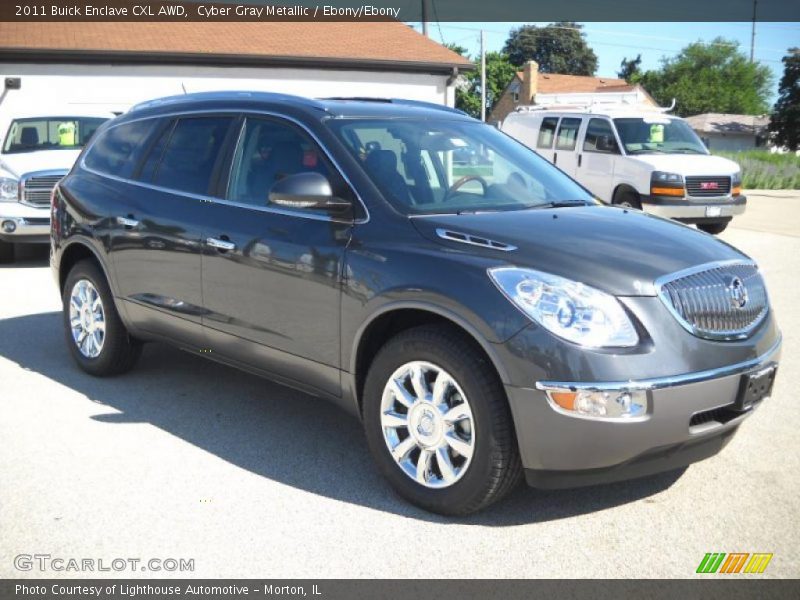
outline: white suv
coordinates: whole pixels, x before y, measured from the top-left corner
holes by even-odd
[[[114,115],[106,112],[78,110],[63,107],[56,109],[31,108],[25,114],[0,111],[0,135],[3,135],[0,150],[0,262],[11,262],[15,243],[49,243],[50,225],[50,195],[57,182],[69,171],[83,147],[99,126]]]
[[[537,152],[586,187],[603,202],[637,208],[656,215],[696,224],[701,230],[715,234],[723,232],[733,216],[744,213],[747,198],[741,194],[741,170],[735,162],[711,155],[689,125],[681,118],[667,115],[661,110],[625,106],[611,107],[596,106],[581,108],[539,108],[534,106],[523,108],[509,115],[501,126],[502,130]]]

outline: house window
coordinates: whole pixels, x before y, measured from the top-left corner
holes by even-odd
[[[514,91],[513,92],[513,99],[514,103],[519,103],[519,92],[520,91],[516,90]]]

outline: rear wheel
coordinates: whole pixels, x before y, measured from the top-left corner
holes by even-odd
[[[364,391],[364,421],[368,443],[380,470],[397,492],[411,502],[429,511],[451,515],[463,515],[477,511],[502,498],[519,482],[522,470],[511,416],[504,390],[495,371],[472,341],[453,329],[441,326],[425,326],[408,330],[391,339],[379,352],[370,368]]]
[[[130,337],[117,312],[110,289],[102,272],[94,262],[85,260],[76,264],[68,274],[62,296],[66,342],[74,359],[83,370],[93,375],[104,376],[123,373],[131,369],[141,355],[141,343]]]
[[[727,220],[722,222],[704,223],[698,223],[697,228],[707,233],[715,235],[722,233],[727,227],[730,221],[731,220]]]
[[[616,192],[613,199],[613,204],[625,208],[632,208],[640,210],[642,209],[640,198],[637,192],[631,190],[621,189]]]
[[[14,244],[9,242],[4,241],[0,241],[0,263],[8,263],[13,262],[14,258]]]

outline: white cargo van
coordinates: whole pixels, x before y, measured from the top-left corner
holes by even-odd
[[[665,114],[663,110],[622,105],[610,106],[595,105],[584,107],[523,107],[507,116],[500,129],[533,149],[583,185],[604,203],[633,207],[656,215],[694,224],[705,232],[716,234],[722,232],[734,216],[744,212],[747,200],[741,193],[741,171],[735,162],[711,155],[689,125],[681,118]]]

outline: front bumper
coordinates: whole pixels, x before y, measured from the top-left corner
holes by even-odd
[[[780,339],[769,350],[757,358],[717,369],[647,380],[596,383],[538,382],[537,389],[505,386],[513,413],[526,479],[531,486],[543,488],[566,488],[623,480],[675,469],[714,455],[728,443],[741,423],[757,408],[758,404],[743,413],[733,409],[743,375],[778,362],[780,355]],[[627,421],[583,418],[557,412],[548,401],[544,390],[566,388],[611,389],[635,389],[648,391],[648,416]]]
[[[642,196],[642,207],[643,211],[656,216],[690,222],[716,221],[725,220],[744,213],[746,209],[746,197],[742,195],[736,197],[704,198],[679,198],[652,196]]]
[[[0,240],[8,242],[21,243],[49,243],[50,231],[50,212],[49,207],[34,207],[15,202],[0,202]],[[6,231],[6,222],[13,223],[13,231]]]

